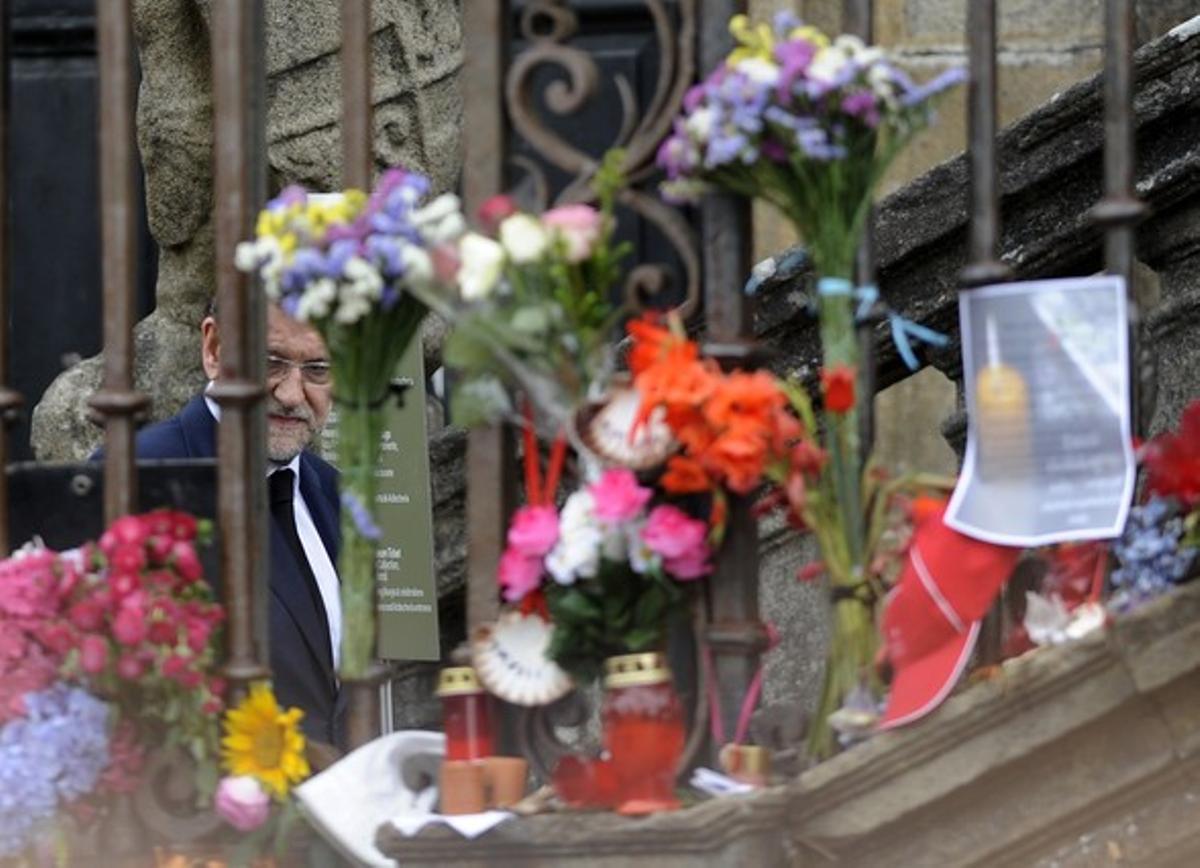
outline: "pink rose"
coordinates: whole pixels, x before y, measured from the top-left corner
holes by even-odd
[[[80,661],[82,669],[89,674],[96,674],[102,671],[107,664],[109,648],[107,642],[99,636],[93,635],[88,635],[83,638],[80,647]]]
[[[578,204],[562,206],[545,212],[541,219],[542,224],[554,236],[561,239],[565,244],[567,261],[573,263],[578,263],[590,258],[601,233],[601,215],[597,210],[587,205]]]
[[[518,602],[539,586],[543,570],[541,558],[527,556],[515,548],[509,547],[502,556],[498,568],[498,582],[504,590],[504,599],[509,602]]]
[[[664,561],[663,566],[666,572],[678,580],[684,581],[696,579],[710,574],[713,568],[709,560],[709,552],[706,544],[700,548],[679,557]]]
[[[517,510],[508,531],[507,539],[509,546],[527,557],[540,558],[550,551],[558,540],[559,532],[558,514],[552,506],[524,506]]]
[[[703,551],[707,557],[706,533],[707,529],[705,522],[690,517],[680,509],[669,505],[660,505],[650,512],[646,525],[642,531],[642,541],[656,554],[662,557],[664,562],[686,557],[695,558],[697,552]]]
[[[638,485],[634,473],[627,469],[609,469],[604,472],[599,481],[588,487],[594,502],[594,515],[598,520],[614,524],[620,524],[630,521],[638,516],[652,495],[652,490]]]
[[[270,813],[270,798],[258,781],[253,776],[226,776],[219,782],[214,800],[215,812],[238,830],[244,832],[254,831],[265,823]]]

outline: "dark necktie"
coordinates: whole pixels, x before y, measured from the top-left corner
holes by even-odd
[[[315,637],[326,654],[326,661],[332,668],[332,657],[327,615],[316,579],[301,542],[296,525],[294,510],[294,471],[284,468],[269,475],[269,492],[272,517],[284,535],[317,613],[324,628],[322,637]]]

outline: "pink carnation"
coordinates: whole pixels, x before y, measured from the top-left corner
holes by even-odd
[[[527,505],[517,510],[510,525],[507,537],[508,545],[527,557],[540,558],[550,551],[558,540],[559,532],[558,514],[552,506],[533,506]]]
[[[498,568],[498,582],[504,590],[504,599],[509,602],[518,602],[539,586],[543,570],[541,558],[527,556],[515,548],[509,547],[502,556]]]
[[[588,487],[594,502],[594,515],[598,520],[614,524],[621,524],[636,518],[652,496],[652,490],[638,485],[634,473],[627,469],[609,469],[604,472],[599,481]]]
[[[675,506],[661,505],[651,511],[641,535],[643,541],[651,551],[662,557],[665,562],[683,558],[696,558],[701,551],[707,558],[707,545],[705,540],[707,529],[705,522],[692,518]]]
[[[602,217],[596,209],[586,205],[578,204],[563,206],[547,211],[542,215],[541,221],[544,227],[565,243],[567,261],[573,263],[580,263],[591,256],[601,234]]]

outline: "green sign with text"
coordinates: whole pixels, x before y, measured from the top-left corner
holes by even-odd
[[[440,658],[437,591],[433,565],[432,506],[426,416],[426,396],[422,342],[414,339],[398,366],[396,380],[406,385],[402,406],[390,400],[384,409],[385,419],[376,467],[377,484],[375,519],[381,531],[377,554],[378,655],[386,660],[436,660]],[[330,461],[336,458],[337,419],[336,404],[322,437],[321,451]]]

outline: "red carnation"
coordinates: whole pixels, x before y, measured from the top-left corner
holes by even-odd
[[[841,364],[829,369],[822,370],[821,375],[825,409],[836,414],[845,414],[855,407],[855,370],[852,366]]]
[[[1143,459],[1147,472],[1147,493],[1154,495],[1178,498],[1188,510],[1200,503],[1200,401],[1193,401],[1183,412],[1177,433],[1165,433],[1156,437],[1145,446]]]

